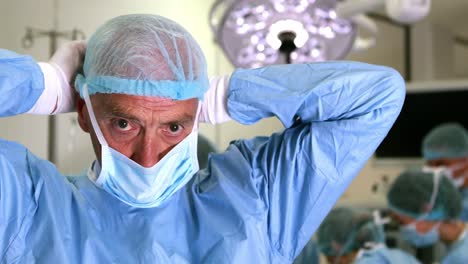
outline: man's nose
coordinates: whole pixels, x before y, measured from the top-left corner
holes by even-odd
[[[159,140],[155,137],[149,137],[140,141],[135,147],[134,152],[131,159],[142,166],[148,168],[154,166],[167,152],[168,146],[165,146],[162,140]]]

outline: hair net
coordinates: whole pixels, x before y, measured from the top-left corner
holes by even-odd
[[[379,243],[384,243],[384,233],[382,225],[376,224],[372,215],[366,211],[347,208],[334,208],[327,216],[319,228],[317,234],[319,251],[328,256],[341,256],[360,249],[368,242]]]
[[[415,219],[434,220],[443,220],[456,219],[460,215],[462,208],[462,202],[460,194],[448,178],[443,175],[436,176],[436,171],[427,171],[418,169],[416,170],[408,170],[399,175],[392,184],[387,195],[388,203],[390,209],[395,212]]]
[[[97,93],[115,93],[135,95],[164,97],[179,100],[194,98],[202,99],[205,92],[208,88],[208,81],[205,58],[200,48],[194,39],[186,30],[176,23],[168,19],[154,15],[137,14],[121,16],[112,19],[103,25],[93,34],[88,43],[83,70],[85,75],[78,75],[75,84],[82,98],[83,85],[87,84],[90,95]]]
[[[468,157],[468,133],[466,129],[459,124],[455,123],[447,123],[438,126],[434,128],[427,134],[423,140],[422,149],[424,159],[428,160],[432,160],[442,158],[457,158]]]

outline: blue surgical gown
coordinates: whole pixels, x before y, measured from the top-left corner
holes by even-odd
[[[189,183],[159,207],[142,209],[129,206],[97,186],[86,176],[64,177],[53,164],[37,157],[19,143],[0,140],[0,257],[0,263],[292,263],[337,200],[384,138],[400,112],[404,100],[405,86],[401,76],[390,68],[350,62],[329,62],[314,64],[280,65],[252,70],[240,69],[233,73],[230,80],[227,104],[231,118],[242,124],[251,124],[263,118],[277,116],[286,128],[272,136],[233,141],[224,152],[211,155],[206,169],[200,170]],[[43,90],[43,75],[32,58],[0,50],[0,115],[7,116],[23,113],[32,107]]]
[[[390,249],[386,247],[382,247],[374,250],[365,251],[361,257],[354,262],[354,264],[419,264],[420,262],[413,256],[401,250],[395,249]]]
[[[447,254],[442,260],[441,263],[444,264],[464,264],[468,263],[468,235],[465,234],[464,239],[463,237],[460,241],[454,242],[456,243],[448,247]]]

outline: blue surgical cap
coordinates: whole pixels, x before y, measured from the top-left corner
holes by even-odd
[[[83,86],[87,84],[89,94],[102,93],[112,93],[170,98],[176,100],[184,100],[194,98],[202,99],[209,85],[206,68],[206,63],[203,53],[194,38],[182,27],[173,21],[156,15],[139,14],[116,17],[105,23],[93,34],[88,43],[83,70],[84,74],[76,77],[75,88],[83,98]]]
[[[459,124],[455,123],[446,123],[438,126],[434,128],[424,137],[422,146],[422,150],[424,159],[429,160],[439,159],[444,158],[461,158],[468,157],[468,133],[466,129]]]
[[[392,184],[387,195],[388,207],[395,213],[416,219],[423,219],[429,221],[438,221],[454,219],[458,218],[462,209],[462,199],[458,191],[448,178],[442,175],[436,178],[435,171],[428,171],[421,169],[413,168],[402,172],[395,180]],[[431,205],[431,199],[435,199],[433,203]]]
[[[319,250],[326,256],[344,256],[365,246],[366,243],[384,243],[385,237],[382,225],[375,223],[374,218],[370,212],[364,210],[345,207],[333,209],[327,216],[320,226],[317,233],[317,242]]]

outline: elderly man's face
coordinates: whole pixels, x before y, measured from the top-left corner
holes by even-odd
[[[191,133],[195,120],[198,103],[198,99],[192,99],[180,101],[154,97],[137,96],[118,94],[97,94],[90,97],[94,112],[102,132],[109,146],[136,162],[144,167],[151,167],[164,157],[171,149]],[[89,113],[82,99],[78,99],[77,108],[81,128],[86,132],[90,133],[96,155],[100,162],[101,154],[101,149],[90,120]]]

